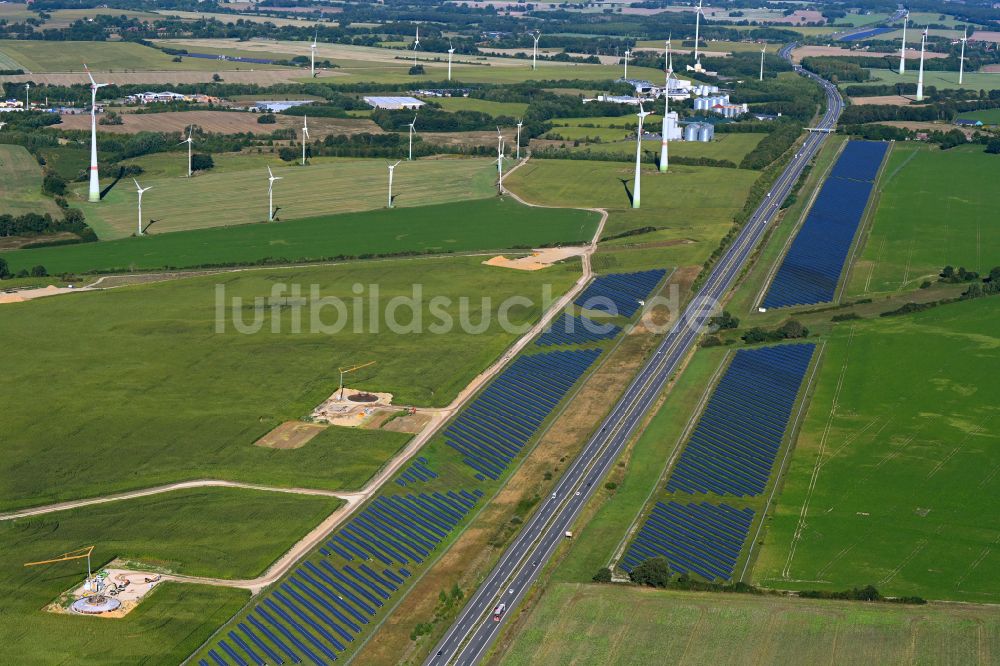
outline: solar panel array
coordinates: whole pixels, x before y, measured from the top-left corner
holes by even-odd
[[[520,357],[500,374],[461,414],[445,431],[446,443],[461,454],[464,462],[475,470],[477,479],[498,479],[547,417],[600,354],[600,349],[586,349],[549,352]]]
[[[854,41],[866,39],[878,35],[894,31],[897,29],[893,27],[878,27],[838,38],[841,41]]]
[[[614,338],[621,331],[620,327],[610,324],[598,322],[586,317],[577,317],[564,312],[558,319],[551,324],[535,342],[537,346],[569,345],[584,344]]]
[[[319,552],[324,557],[306,561],[278,586],[258,600],[242,622],[214,643],[198,666],[256,665],[312,662],[320,665],[335,662],[382,608],[390,604],[392,596],[412,573],[406,567],[424,562],[482,497],[482,490],[476,489],[470,492],[464,490],[378,497],[336,532]]]
[[[614,315],[630,317],[640,308],[639,300],[645,300],[666,274],[665,269],[654,269],[638,272],[597,276],[576,300],[575,304],[583,308]]]
[[[734,497],[756,496],[763,493],[770,477],[801,384],[816,345],[805,343],[738,350],[711,395],[667,482],[666,490],[672,493],[709,494]],[[751,508],[738,509],[721,502],[684,503],[672,501],[656,503],[619,565],[624,571],[631,571],[637,564],[656,556],[666,556],[673,572],[696,574],[708,580],[728,580],[732,578],[736,562],[753,520],[754,512]]]
[[[427,459],[421,456],[405,470],[395,482],[402,487],[406,487],[409,484],[421,482],[426,482],[438,477],[438,474],[429,468]]]
[[[753,519],[754,511],[748,508],[740,510],[725,504],[688,504],[671,501],[656,504],[646,522],[624,556],[620,566],[628,572],[643,561],[659,556],[666,557],[672,570],[678,573],[696,574],[710,581],[730,579],[741,549]]]
[[[771,284],[762,304],[766,309],[828,302],[833,299],[846,258],[867,203],[888,144],[879,142],[850,141],[841,154],[831,173],[822,186],[802,226],[782,262]]]
[[[711,396],[665,487],[671,492],[714,493],[719,495],[750,496],[761,494],[766,486],[786,429],[794,402],[815,346],[811,344],[793,344],[738,351]]]

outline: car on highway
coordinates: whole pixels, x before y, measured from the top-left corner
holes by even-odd
[[[503,603],[499,603],[495,608],[493,612],[493,622],[499,622],[502,616],[506,609],[506,605]]]

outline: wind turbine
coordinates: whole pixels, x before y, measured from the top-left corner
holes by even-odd
[[[394,164],[388,165],[388,203],[387,207],[392,209],[393,205],[393,199],[392,190],[394,170],[401,162],[401,159]]]
[[[188,146],[188,160],[187,177],[191,178],[192,174],[192,152],[193,140],[192,136],[193,132],[193,127],[189,125],[189,132],[188,137],[177,144],[178,145],[186,143]]]
[[[0,121],[0,129],[2,129],[7,123],[3,121]]]
[[[269,208],[268,217],[269,222],[274,220],[273,195],[273,190],[274,182],[283,178],[284,177],[275,177],[272,172],[269,166],[267,167],[269,175],[268,182],[268,197],[269,201],[268,208]]]
[[[318,46],[317,42],[318,36],[318,27],[314,33],[314,39],[310,46],[311,53],[310,64],[310,70],[311,78],[315,78],[315,58],[316,50]]]
[[[501,137],[501,140],[498,146],[498,157],[497,161],[498,169],[498,196],[502,196],[503,192],[503,188],[502,183],[503,177],[502,164],[505,157],[504,152],[504,143]]]
[[[537,69],[537,60],[538,46],[541,34],[540,31],[536,31],[532,36],[534,41],[532,61],[532,69],[533,71]]]
[[[635,171],[632,202],[632,207],[636,209],[640,207],[640,178],[641,156],[643,128],[643,120],[651,113],[644,111],[641,101],[639,102],[640,110],[638,114],[637,145]]]
[[[919,68],[916,95],[916,101],[923,101],[924,66],[924,60],[927,32],[926,26],[921,37],[921,46]]]
[[[963,32],[963,36],[960,41],[961,41],[960,69],[958,81],[960,85],[963,83],[964,73],[965,49],[968,38],[967,31],[967,25],[966,25]]]
[[[420,42],[419,39],[419,26],[416,26],[415,40],[413,44],[414,58],[414,67],[418,66],[417,65],[417,57],[416,52]]]
[[[412,161],[413,157],[412,150],[413,143],[413,139],[415,132],[415,122],[417,118],[416,113],[412,122],[408,124],[409,132],[409,142],[408,161]]]
[[[764,45],[761,50],[760,73],[759,80],[763,82],[764,68],[764,62],[766,49],[766,45]]]
[[[307,124],[307,118],[304,114],[303,119],[303,126],[302,131],[303,135],[302,140],[302,160],[301,162],[304,167],[306,161],[306,141],[309,137],[308,129]]]
[[[501,128],[497,125],[498,139],[498,156],[502,154],[503,137],[502,135]],[[502,170],[498,162],[498,171]]]
[[[523,123],[523,119],[519,119],[517,123],[516,154],[516,160],[520,161],[520,142],[521,130]]]
[[[632,54],[630,50],[626,49],[624,53],[624,74],[623,79],[627,81],[627,74],[628,62],[631,55]]]
[[[30,82],[25,82],[25,111],[30,110],[30,104],[29,100],[30,86],[31,86]]]
[[[153,187],[152,186],[144,187],[146,188],[141,187],[137,180],[133,178],[134,183],[135,183],[138,195],[138,220],[137,235],[143,235],[142,218],[142,198],[144,193]]]
[[[452,81],[452,60],[453,54],[455,50],[451,42],[449,42],[448,57],[448,81]]]
[[[100,84],[96,83],[85,63],[84,66],[91,83],[91,160],[89,172],[89,187],[88,202],[100,202],[100,190],[97,155],[96,122],[96,95],[99,88],[110,85],[106,83]]]
[[[667,73],[664,93],[665,103],[665,109],[662,123],[661,138],[661,154],[659,164],[659,170],[662,174],[667,172],[669,159],[668,151],[669,131],[668,119],[669,115],[670,82],[673,74],[671,46],[671,41],[669,36],[665,46],[666,71]]]
[[[699,61],[699,48],[700,26],[700,19],[703,13],[702,6],[702,0],[699,0],[696,10],[696,29],[694,51],[695,67],[697,68]]]
[[[902,75],[905,73],[905,62],[906,40],[906,31],[907,21],[909,17],[909,13],[907,10],[903,17],[903,29],[900,59],[899,70],[899,74]]]

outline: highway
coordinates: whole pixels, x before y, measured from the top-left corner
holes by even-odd
[[[811,131],[772,189],[710,273],[702,288],[670,329],[609,414],[559,480],[551,496],[546,498],[504,553],[425,662],[429,665],[451,664],[470,665],[481,659],[555,550],[638,426],[651,410],[667,382],[699,337],[701,329],[712,315],[712,306],[720,301],[737,280],[773,218],[808,163],[819,149],[827,135],[825,131]],[[834,127],[843,107],[843,101],[834,85],[795,65],[796,72],[814,79],[825,90],[828,108],[816,128],[828,131]],[[779,54],[788,60],[795,43],[782,48]],[[493,611],[501,603],[506,606],[497,620]]]

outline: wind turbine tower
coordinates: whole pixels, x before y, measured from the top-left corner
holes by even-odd
[[[665,46],[666,68],[667,73],[664,93],[665,105],[665,110],[662,123],[661,136],[661,152],[659,164],[659,172],[666,173],[668,169],[669,157],[668,143],[669,141],[669,110],[670,84],[673,72],[672,61],[672,57],[670,39],[668,39]]]
[[[417,118],[416,114],[412,122],[408,124],[409,135],[409,139],[408,162],[413,160],[412,146],[413,148],[413,139],[415,132],[415,122]]]
[[[516,144],[516,160],[520,161],[520,143],[521,129],[523,124],[523,120],[519,119],[516,126],[517,127]]]
[[[924,59],[927,34],[927,29],[926,27],[921,36],[921,46],[918,77],[916,96],[916,101],[923,101]]]
[[[960,68],[958,81],[960,85],[962,85],[964,76],[964,68],[965,54],[964,56],[967,40],[968,40],[967,29],[966,25],[961,40]]]
[[[504,157],[504,145],[502,139],[501,140],[498,149],[498,157],[497,161],[498,169],[498,196],[503,196],[503,189],[502,182],[503,176],[502,165]]]
[[[309,138],[307,123],[307,118],[304,114],[303,118],[302,139],[302,155],[301,162],[302,166],[305,166],[306,160],[306,145]]]
[[[388,200],[387,207],[392,209],[393,205],[393,199],[392,190],[394,170],[401,162],[401,160],[393,164],[388,165]]]
[[[268,216],[268,220],[269,222],[274,220],[273,195],[273,190],[274,182],[283,178],[284,177],[275,177],[272,172],[269,166],[267,167],[269,175],[268,183],[268,209],[269,207]]]
[[[695,67],[697,68],[699,64],[699,49],[700,27],[700,18],[702,14],[702,0],[699,0],[696,10],[696,29],[694,51]]]
[[[623,79],[627,80],[627,76],[628,62],[631,55],[631,50],[626,49],[624,53],[624,72]]]
[[[105,83],[99,84],[95,82],[89,71],[84,63],[85,70],[91,82],[91,160],[89,172],[89,187],[88,202],[100,202],[100,189],[97,154],[96,123],[96,97],[97,89],[109,85]]]
[[[186,139],[182,140],[178,145],[184,144],[186,143],[188,147],[188,155],[187,176],[189,179],[192,175],[192,150],[193,140],[192,136],[193,130],[193,126],[189,126],[189,133]]]
[[[899,70],[899,74],[902,75],[905,73],[905,62],[906,40],[906,28],[909,15],[908,11],[904,14],[903,21],[903,30],[901,48]]]
[[[29,100],[30,86],[31,86],[30,82],[25,82],[25,111],[30,110],[30,98]]]
[[[532,36],[534,41],[532,61],[532,69],[533,71],[537,69],[537,62],[538,46],[540,38],[540,31],[536,31]]]
[[[318,29],[314,32],[314,39],[310,46],[311,55],[310,60],[310,70],[311,78],[315,78],[315,59],[316,51],[317,47]]]
[[[141,187],[137,180],[133,178],[135,184],[137,189],[138,199],[138,218],[137,235],[139,236],[143,235],[142,216],[142,198],[144,193],[153,187],[149,186],[145,188]]]
[[[502,154],[503,137],[502,135],[501,128],[497,125],[498,139],[498,156]],[[501,171],[501,168],[498,162],[498,171]]]
[[[418,66],[417,65],[417,51],[419,44],[419,26],[416,26],[415,39],[413,46],[414,67]]]
[[[640,176],[643,124],[644,118],[651,113],[643,110],[642,104],[640,101],[640,112],[638,112],[637,145],[635,171],[632,202],[632,208],[640,208]]]
[[[763,82],[764,68],[764,64],[766,48],[766,45],[764,45],[761,50],[760,71],[759,80]]]
[[[452,81],[452,59],[455,49],[450,41],[448,52],[448,78],[447,76],[448,81]]]

